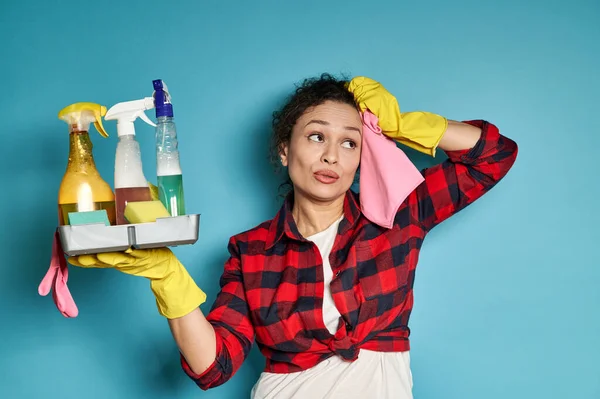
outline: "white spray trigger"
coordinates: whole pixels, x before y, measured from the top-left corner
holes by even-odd
[[[152,122],[144,112],[145,111],[141,111],[138,116],[145,122],[150,125],[154,127],[156,127],[156,124]]]
[[[156,128],[156,126],[147,116],[144,111],[154,108],[154,101],[152,97],[146,97],[142,99],[124,102],[116,104],[109,109],[104,117],[105,120],[117,120],[117,130],[118,136],[131,135],[135,134],[134,122],[139,117],[146,123]]]

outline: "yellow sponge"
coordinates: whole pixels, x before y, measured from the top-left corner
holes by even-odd
[[[163,204],[159,201],[139,201],[137,202],[128,202],[125,208],[124,213],[125,218],[131,223],[142,223],[155,222],[157,218],[167,217],[171,216]]]

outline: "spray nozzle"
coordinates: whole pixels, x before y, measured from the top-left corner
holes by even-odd
[[[153,95],[156,112],[156,118],[165,116],[169,117],[173,117],[173,109],[171,101],[171,97],[167,86],[165,82],[159,79],[153,81],[154,91]]]
[[[108,134],[105,130],[102,124],[102,118],[107,112],[106,107],[99,104],[88,102],[79,102],[70,105],[62,109],[58,114],[58,118],[73,126],[80,131],[89,131],[89,123],[93,123],[100,135],[106,138]]]
[[[144,111],[154,108],[154,99],[151,97],[147,97],[143,99],[119,103],[109,109],[105,116],[105,120],[117,120],[117,128],[118,136],[129,135],[135,134],[134,126],[134,122],[138,117],[151,126],[156,127],[156,126],[147,116]]]

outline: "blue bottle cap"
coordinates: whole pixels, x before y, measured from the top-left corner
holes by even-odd
[[[173,117],[173,109],[168,91],[165,91],[166,85],[164,85],[162,80],[158,79],[159,80],[153,80],[154,91],[154,99],[156,114],[156,118],[164,116],[169,117]]]

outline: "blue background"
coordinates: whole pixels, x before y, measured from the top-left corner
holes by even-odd
[[[282,178],[273,174],[267,151],[271,113],[300,79],[324,72],[375,77],[397,96],[403,110],[425,109],[455,119],[489,119],[520,145],[519,159],[507,177],[485,197],[433,231],[424,246],[415,283],[416,304],[412,319],[412,362],[416,399],[600,398],[600,267],[594,251],[598,244],[598,170],[600,66],[600,4],[596,1],[474,1],[262,1],[153,1],[53,2],[4,0],[0,11],[2,152],[3,187],[0,277],[0,398],[245,398],[265,363],[256,349],[237,375],[222,387],[202,393],[179,368],[177,351],[165,320],[159,316],[147,281],[113,271],[71,269],[69,284],[81,313],[75,320],[59,315],[50,297],[39,297],[36,289],[48,266],[56,218],[56,196],[68,156],[67,126],[56,118],[59,110],[72,102],[89,101],[108,105],[152,95],[152,79],[164,78],[172,92],[181,148],[187,211],[203,214],[199,243],[174,250],[209,297],[205,312],[215,296],[229,237],[272,217],[278,209],[277,187]],[[109,140],[93,133],[94,153],[100,173],[112,186],[116,130],[114,121],[106,121]],[[152,127],[136,123],[147,179],[156,179]],[[434,161],[408,152],[420,167]]]

